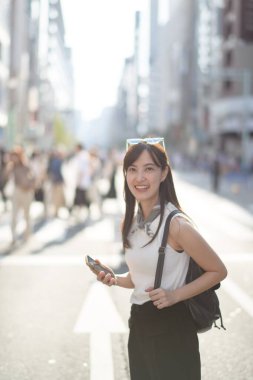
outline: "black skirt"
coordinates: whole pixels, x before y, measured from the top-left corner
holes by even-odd
[[[183,302],[177,304],[160,310],[155,307],[152,302],[148,302],[143,305],[132,305],[129,323],[130,331],[128,344],[129,360],[131,380],[200,380],[201,378],[199,347],[198,337],[190,313]]]
[[[77,187],[75,190],[74,203],[73,201],[74,206],[85,206],[89,207],[90,205],[90,199],[89,201],[87,190],[83,189]]]

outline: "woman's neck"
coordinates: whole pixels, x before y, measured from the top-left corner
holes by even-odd
[[[146,220],[155,206],[159,204],[159,203],[158,199],[156,202],[152,202],[152,204],[150,201],[146,203],[147,202],[144,202],[140,203],[140,205],[142,212],[144,220]]]

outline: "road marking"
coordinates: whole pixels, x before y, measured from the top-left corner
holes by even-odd
[[[66,255],[59,255],[55,256],[51,255],[23,255],[21,256],[16,255],[10,256],[2,257],[0,261],[0,266],[62,266],[66,266],[70,265],[75,266],[84,266],[84,255],[80,256]],[[237,252],[233,253],[225,253],[220,256],[224,262],[231,263],[240,263],[253,262],[253,252],[246,252],[242,253]],[[96,258],[104,262],[106,260],[107,265],[115,267],[119,266],[123,259],[123,257],[118,254],[119,249],[117,244],[114,248],[115,253],[110,255],[100,254],[96,255]]]
[[[111,340],[110,333],[126,333],[127,329],[114,304],[110,296],[108,288],[96,281],[90,288],[82,309],[80,313],[74,329],[74,333],[90,333],[90,380],[96,380],[100,379],[107,380],[114,380]]]
[[[222,283],[222,288],[240,305],[252,318],[253,316],[253,302],[252,298],[245,293],[235,282],[229,279],[225,279]]]
[[[36,256],[28,255],[26,256],[11,256],[5,257],[0,260],[0,266],[60,266],[84,266],[84,258],[80,256],[72,257],[74,256],[59,256],[55,257],[51,256]],[[247,313],[251,316],[253,316],[253,303],[252,298],[245,293],[237,284],[230,279],[227,279],[222,282],[222,286],[227,293],[238,302]],[[253,253],[249,252],[250,253],[233,253],[221,255],[224,262],[231,263],[251,263],[253,260]],[[111,266],[117,266],[121,258],[117,255],[113,255],[113,257],[106,257],[107,264]],[[104,258],[102,256],[97,258],[102,259],[102,262]]]
[[[0,260],[0,266],[43,266],[84,266],[84,256],[78,256],[74,257],[68,256],[52,256],[38,255],[40,256],[32,255],[24,255],[22,256],[11,256],[5,257]]]
[[[0,262],[0,266],[83,266],[89,271],[88,267],[85,267],[85,262],[84,255],[80,256],[56,255],[58,256],[48,255],[23,255],[21,256],[15,255],[13,256],[9,256],[1,258]],[[110,266],[114,267],[118,267],[121,263],[123,259],[120,255],[116,253],[108,255],[96,255],[96,258]]]

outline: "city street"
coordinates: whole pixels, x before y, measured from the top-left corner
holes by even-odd
[[[9,212],[0,214],[0,338],[1,342],[0,359],[0,380],[129,380],[127,352],[129,301],[130,291],[116,287],[108,288],[96,282],[94,275],[90,272],[84,261],[85,254],[89,254],[110,266],[117,272],[124,272],[126,268],[121,250],[120,226],[124,205],[121,195],[118,200],[110,199],[104,201],[103,218],[98,217],[95,209],[88,220],[70,216],[63,211],[61,217],[44,221],[40,219],[40,204],[33,204],[34,233],[29,241],[10,250]],[[202,359],[202,380],[253,380],[253,323],[253,215],[234,203],[184,181],[180,176],[175,175],[176,188],[183,208],[191,217],[199,230],[222,258],[228,269],[228,277],[217,292],[219,296],[224,323],[227,331],[215,329],[199,336]],[[117,184],[119,194],[122,194],[122,185],[118,179]]]
[[[167,163],[172,170],[179,203],[201,234],[222,259],[228,270],[228,275],[217,291],[225,329],[214,328],[199,336],[202,380],[253,380],[253,79],[253,0],[200,1],[176,0],[154,1],[2,0],[0,4],[0,342],[0,380],[130,380],[128,360],[128,338],[131,289],[104,286],[84,262],[87,254],[121,274],[128,271],[121,239],[122,218],[125,214],[124,245],[129,238],[142,239],[142,226],[149,237],[154,235],[150,223],[160,210],[153,209],[147,220],[138,220],[136,230],[131,232],[132,199],[126,193],[127,213],[123,197],[122,161],[126,170],[129,190],[142,204],[144,217],[150,212],[146,201],[157,199],[165,184],[171,200],[175,199],[174,188],[169,172],[166,178]],[[170,236],[173,247],[183,248],[196,258],[209,273],[197,283],[176,292],[176,296],[202,288],[210,280],[224,278],[226,272],[195,233],[183,227],[177,234]],[[144,292],[138,290],[138,283],[148,285],[156,249],[148,246],[143,258],[132,255],[132,279],[136,285],[137,304]],[[184,284],[185,257],[171,252],[171,265],[164,265],[169,274],[162,284],[170,289]],[[170,348],[178,345],[181,354],[178,366],[188,374],[187,334],[178,339],[170,332],[168,341]],[[155,344],[155,353],[168,369],[168,380],[174,380],[170,361],[161,356]],[[153,296],[160,308],[167,296],[160,292]],[[156,338],[155,328],[160,322],[148,328],[148,333]],[[181,328],[173,328],[170,320],[165,326],[178,333]],[[118,284],[132,284],[127,280],[119,279]],[[149,371],[155,369],[148,357]],[[22,207],[25,218],[17,214]],[[134,356],[141,369],[146,373],[138,359]],[[144,343],[144,348],[154,347]]]

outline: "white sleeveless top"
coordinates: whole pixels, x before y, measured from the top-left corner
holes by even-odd
[[[160,228],[157,236],[153,242],[144,247],[152,238],[146,234],[145,229],[139,229],[135,218],[129,234],[129,239],[131,246],[131,248],[126,249],[125,256],[126,262],[128,266],[132,281],[135,286],[129,302],[140,305],[150,300],[148,293],[144,290],[154,285],[155,275],[158,257],[158,250],[161,245],[165,222],[170,212],[176,209],[172,203],[168,203],[166,206],[162,224]],[[168,243],[165,252],[165,256],[161,287],[167,290],[173,290],[184,285],[189,262],[189,257],[184,251],[182,252],[175,251]],[[150,225],[150,229],[154,234],[159,223],[160,214]],[[177,216],[176,214],[172,219]]]

